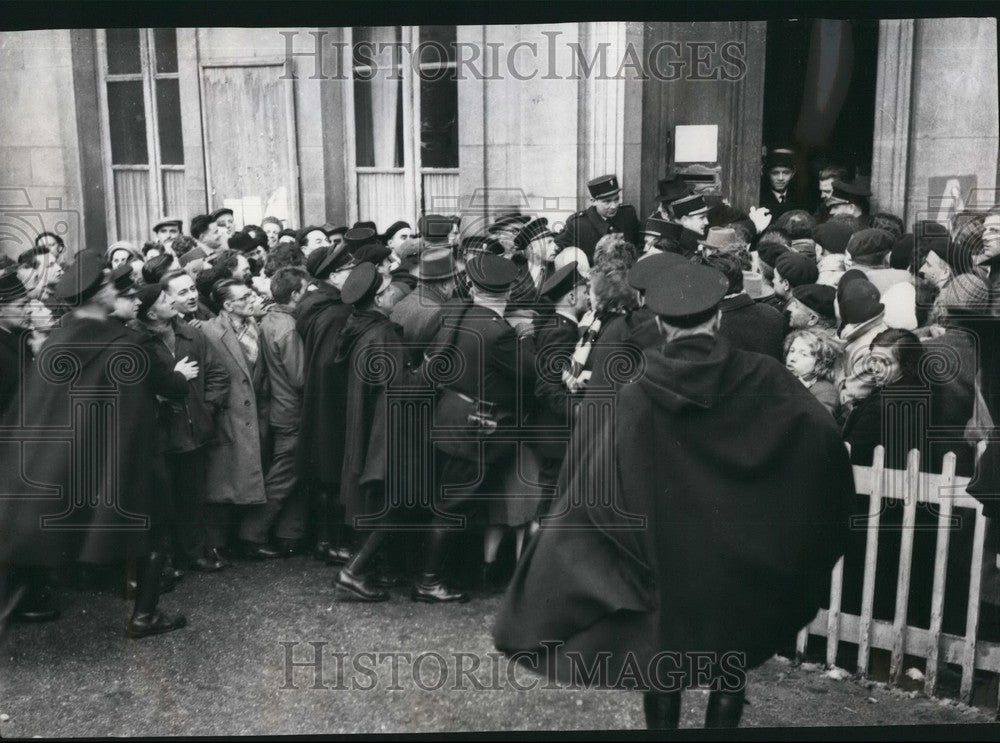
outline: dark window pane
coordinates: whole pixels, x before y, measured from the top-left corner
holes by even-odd
[[[139,29],[108,29],[106,33],[108,70],[108,74],[137,74],[141,72]]]
[[[356,165],[360,167],[403,167],[403,132],[402,81],[387,79],[384,74],[372,81],[354,80],[356,159]],[[387,139],[389,123],[394,118],[393,139]]]
[[[444,79],[438,80],[421,79],[420,85],[421,151],[421,166],[426,167],[458,167],[458,126],[457,83],[454,70],[449,70]]]
[[[443,63],[456,61],[456,26],[420,26],[419,34],[420,63],[425,64]]]
[[[175,79],[156,80],[157,113],[159,133],[161,162],[165,164],[184,164],[184,159],[179,94],[179,81]]]
[[[352,32],[353,45],[352,50],[354,66],[370,66],[383,67],[399,63],[401,58],[401,26],[393,27],[353,27]]]
[[[148,164],[148,156],[146,134],[146,124],[143,94],[143,86],[140,81],[108,82],[108,111],[112,157],[113,164]]]
[[[156,65],[156,73],[170,73],[178,71],[176,29],[154,29],[154,38]]]

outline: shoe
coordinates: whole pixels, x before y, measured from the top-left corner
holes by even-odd
[[[437,576],[426,576],[414,585],[411,595],[412,601],[431,603],[448,603],[453,602],[464,603],[469,601],[469,595],[465,593],[451,590]]]
[[[387,592],[374,589],[368,585],[364,576],[359,576],[345,568],[341,568],[334,582],[334,586],[356,600],[368,602],[381,602],[391,598]]]
[[[222,562],[208,557],[200,557],[189,565],[189,569],[193,571],[210,573],[220,571],[227,565]]]
[[[349,562],[353,554],[349,547],[341,546],[328,545],[326,549],[325,559],[326,565],[337,566],[342,566]]]
[[[259,543],[243,542],[240,547],[240,553],[243,558],[249,560],[263,560],[272,559],[283,556],[281,552],[265,544]]]
[[[233,563],[224,554],[221,549],[217,548],[208,550],[207,555],[209,559],[221,564],[222,567],[227,567],[232,566]]]
[[[167,615],[160,611],[156,611],[152,613],[138,613],[133,615],[126,629],[126,635],[131,638],[136,639],[168,632],[182,628],[187,625],[186,618],[182,615]]]

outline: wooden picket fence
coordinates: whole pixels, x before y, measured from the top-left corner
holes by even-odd
[[[868,526],[860,616],[842,612],[843,556],[832,570],[829,609],[821,609],[813,621],[799,632],[797,646],[799,657],[803,657],[809,634],[827,637],[826,663],[829,668],[835,665],[840,641],[857,644],[857,674],[867,677],[872,647],[891,651],[890,682],[898,684],[903,676],[904,655],[926,658],[923,690],[929,697],[937,694],[940,663],[960,664],[961,668],[960,699],[967,704],[972,703],[974,670],[1000,673],[1000,643],[978,640],[981,583],[986,525],[982,504],[965,492],[970,478],[955,476],[955,455],[949,452],[944,457],[941,475],[920,472],[920,451],[909,451],[906,471],[884,468],[884,447],[875,448],[872,467],[853,467],[857,494],[869,495]],[[966,627],[964,637],[942,632],[946,572],[952,510],[958,506],[975,512]],[[939,510],[929,629],[906,625],[917,503],[936,503]],[[879,520],[882,502],[886,500],[901,500],[904,507],[894,617],[892,622],[873,618]]]

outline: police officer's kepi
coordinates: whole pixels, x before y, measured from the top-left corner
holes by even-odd
[[[551,237],[552,233],[548,228],[548,219],[544,217],[538,217],[528,222],[518,233],[514,239],[515,246],[520,249],[526,249],[529,243],[533,240],[545,237]]]
[[[351,272],[341,293],[342,302],[353,305],[373,299],[384,282],[389,280],[378,272],[374,264],[366,262],[358,265]]]
[[[579,273],[577,261],[574,261],[565,265],[556,271],[543,285],[540,292],[541,296],[554,300],[570,292],[574,286],[585,282],[584,277]]]
[[[104,281],[104,261],[102,257],[89,250],[83,250],[78,253],[74,262],[67,266],[54,291],[54,297],[72,305],[78,305],[84,303],[97,293]]]
[[[642,234],[659,238],[664,238],[679,239],[683,231],[683,227],[674,223],[654,217],[650,217],[646,221]]]
[[[679,264],[687,263],[687,259],[678,253],[658,251],[652,255],[642,258],[636,262],[630,270],[627,277],[629,285],[640,291],[646,291],[649,287],[657,285],[662,274],[671,270]]]
[[[110,279],[118,295],[125,297],[134,296],[138,294],[138,287],[135,282],[133,276],[133,270],[131,264],[126,263],[119,266],[112,271]]]
[[[587,185],[590,196],[595,199],[604,199],[620,193],[621,189],[616,175],[611,174],[601,176],[590,180]]]
[[[708,207],[703,195],[697,194],[683,198],[672,203],[670,209],[676,219],[685,216],[694,216],[703,213],[707,213]]]
[[[720,272],[712,268],[687,261],[683,261],[658,272],[645,294],[646,306],[657,315],[667,320],[684,318],[704,314],[717,307],[728,291],[729,285],[728,279]]]
[[[368,227],[356,227],[349,230],[344,233],[344,238],[349,250],[353,253],[355,250],[376,240],[376,230]]]
[[[518,274],[517,268],[510,260],[488,253],[475,256],[466,265],[467,276],[474,285],[488,292],[499,293],[505,292],[515,280]]]

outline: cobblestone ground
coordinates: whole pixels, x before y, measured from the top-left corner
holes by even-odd
[[[373,605],[337,602],[331,584],[334,570],[305,557],[259,564],[241,563],[217,575],[190,575],[161,600],[164,608],[186,613],[189,627],[164,636],[135,641],[125,639],[123,629],[129,605],[117,595],[64,589],[58,593],[64,617],[54,624],[11,626],[3,641],[0,668],[0,733],[4,737],[311,734],[479,731],[642,730],[641,695],[634,693],[544,687],[542,680],[518,669],[509,678],[507,663],[494,656],[489,631],[500,598],[477,596],[466,605],[434,606],[412,603],[401,588],[388,603]],[[963,724],[967,738],[981,738],[991,727],[987,711],[852,680],[832,678],[817,667],[796,667],[777,658],[751,673],[743,727],[919,726]],[[681,727],[701,727],[708,694],[696,691],[686,693]],[[324,667],[288,667],[287,652],[297,663],[313,658],[317,647]],[[388,657],[361,653],[410,653],[411,661],[398,656],[396,680]],[[457,682],[461,668],[470,670]]]

